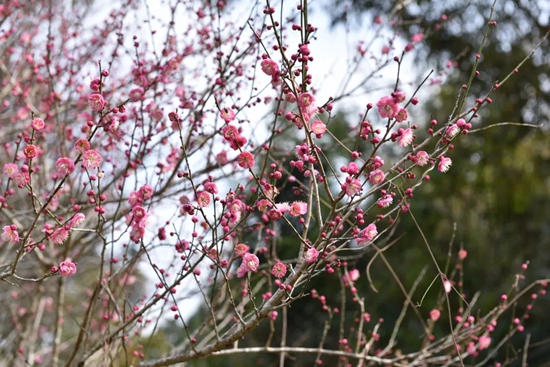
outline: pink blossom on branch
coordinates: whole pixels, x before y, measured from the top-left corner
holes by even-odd
[[[374,185],[378,185],[384,182],[385,178],[385,174],[382,170],[378,169],[375,170],[369,173],[369,182]]]
[[[76,273],[77,269],[77,265],[73,262],[72,262],[70,258],[66,259],[60,263],[59,268],[58,270],[60,274],[66,277],[70,277]]]
[[[274,60],[270,59],[263,59],[261,63],[261,68],[264,73],[269,76],[273,76],[278,74],[279,73],[279,69],[278,65]]]
[[[237,270],[237,275],[239,278],[244,276],[245,275],[249,272],[256,272],[258,268],[259,264],[259,260],[257,256],[253,254],[248,253],[243,256],[243,260],[241,264]]]
[[[304,258],[307,263],[312,263],[316,261],[319,255],[319,251],[316,248],[312,247],[305,252]]]
[[[450,158],[443,156],[442,155],[439,159],[438,168],[439,171],[443,173],[447,172],[452,164],[452,160]]]
[[[407,128],[407,129],[401,131],[401,134],[398,139],[398,145],[402,147],[405,147],[411,144],[414,138],[413,132],[411,128]]]
[[[292,216],[297,216],[302,215],[307,213],[307,203],[299,201],[297,201],[290,204],[289,213]]]
[[[66,157],[62,157],[57,160],[56,163],[57,174],[62,177],[64,177],[70,174],[74,171],[75,166],[73,161],[70,158]]]
[[[43,130],[45,127],[45,123],[43,119],[39,118],[36,118],[32,120],[31,125],[34,130],[39,131]]]
[[[254,165],[254,157],[251,152],[245,151],[241,152],[237,158],[238,165],[242,168],[249,169],[253,167]]]
[[[394,118],[398,112],[399,111],[399,107],[398,106],[391,97],[382,97],[377,103],[378,112],[382,118]]]
[[[287,269],[286,265],[278,261],[273,266],[271,270],[271,274],[277,278],[279,278],[279,279],[285,276]]]
[[[20,238],[17,230],[17,226],[14,224],[10,225],[8,225],[3,227],[3,232],[1,236],[4,241],[7,241],[13,244],[19,242]]]
[[[95,169],[99,167],[101,163],[102,159],[101,155],[95,150],[88,150],[83,154],[82,159],[82,164],[85,168],[90,169]]]
[[[13,163],[6,163],[3,168],[3,174],[12,179],[13,179],[15,175],[19,172],[19,169],[17,165]]]
[[[104,99],[102,95],[100,94],[94,93],[96,94],[91,94],[88,99],[88,101],[92,110],[97,112],[102,111],[107,103]]]

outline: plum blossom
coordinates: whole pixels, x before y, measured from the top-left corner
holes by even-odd
[[[324,133],[325,133],[326,129],[326,125],[320,120],[316,120],[312,123],[311,130],[311,131],[315,134],[317,138],[321,138]]]
[[[315,101],[315,99],[311,93],[305,92],[307,93],[302,93],[298,96],[297,103],[300,108],[306,109],[313,105]]]
[[[201,208],[207,207],[210,203],[211,199],[211,194],[205,191],[199,191],[201,192],[197,192],[197,205]]]
[[[81,154],[82,154],[89,150],[90,148],[90,142],[86,139],[82,138],[78,140],[77,141],[74,146],[76,151]]]
[[[43,130],[45,126],[45,123],[43,119],[39,118],[32,119],[31,126],[34,130],[39,131]]]
[[[447,138],[451,139],[455,137],[460,131],[460,127],[456,124],[452,124],[447,128],[446,133],[445,132]]]
[[[237,158],[238,165],[242,168],[249,169],[253,167],[254,165],[254,157],[251,152],[245,151],[241,152]]]
[[[430,158],[429,154],[425,151],[419,151],[414,158],[414,163],[419,166],[423,166],[429,163],[429,158]]]
[[[3,232],[1,236],[4,241],[8,241],[13,244],[19,242],[20,238],[18,233],[17,230],[17,226],[14,224],[6,226],[3,227]]]
[[[430,318],[432,321],[436,321],[440,318],[441,312],[439,311],[440,310],[434,309],[430,311]]]
[[[438,166],[438,170],[443,173],[447,172],[452,164],[452,160],[448,157],[442,156],[440,156]]]
[[[93,111],[98,111],[96,112],[102,111],[107,103],[104,99],[102,95],[97,93],[96,93],[89,95],[88,102]]]
[[[248,253],[243,256],[243,260],[241,264],[237,270],[237,275],[239,278],[244,276],[245,275],[249,272],[256,272],[258,268],[259,264],[259,260],[257,256],[253,254]]]
[[[139,188],[139,192],[142,196],[143,200],[146,200],[152,197],[153,195],[153,188],[149,185],[145,184]],[[206,189],[206,184],[205,187]]]
[[[69,231],[64,227],[58,227],[50,236],[50,240],[55,244],[61,244],[66,241],[69,235]]]
[[[307,211],[307,203],[302,202],[300,201],[296,201],[291,204],[289,210],[289,214],[292,216],[297,216],[305,214]]]
[[[345,183],[341,185],[342,190],[344,191],[347,196],[351,197],[361,193],[362,189],[362,187],[361,183],[358,179],[354,178],[351,178],[348,176]]]
[[[319,252],[316,248],[312,247],[308,249],[304,255],[305,261],[308,263],[312,263],[316,261],[318,257],[319,253]]]
[[[399,109],[398,105],[394,102],[394,99],[390,97],[382,97],[377,103],[378,112],[382,118],[391,118],[395,117],[399,110]]]
[[[398,145],[402,147],[405,147],[411,144],[414,138],[413,132],[411,128],[408,128],[404,130],[401,135],[398,139]]]
[[[78,227],[83,223],[85,219],[85,215],[82,213],[76,213],[70,221],[70,227],[73,228]]]
[[[378,207],[382,208],[386,208],[388,207],[393,203],[393,199],[392,195],[388,194],[387,194],[383,196],[383,197],[379,199],[377,203]]]
[[[13,163],[6,163],[3,168],[3,171],[4,175],[5,175],[11,179],[13,179],[15,175],[19,172],[19,169],[17,165]]]
[[[487,335],[479,337],[478,342],[478,350],[480,350],[487,349],[489,346],[491,342],[491,338],[488,336]]]
[[[271,270],[271,274],[277,278],[281,278],[284,277],[287,271],[287,269],[286,265],[278,261],[273,265],[273,266]]]
[[[74,171],[75,165],[74,167],[74,163],[70,158],[66,157],[61,157],[63,158],[59,158],[56,162],[56,171],[59,176],[64,177],[70,174]]]
[[[230,108],[222,108],[220,111],[220,116],[227,124],[235,119],[235,115],[234,111]]]
[[[395,119],[399,122],[401,122],[406,121],[408,117],[408,113],[406,109],[404,108],[400,108],[396,115],[395,114]]]
[[[248,253],[250,249],[249,246],[246,245],[242,243],[239,243],[235,248],[235,254],[240,257],[242,257],[247,253]]]
[[[269,76],[273,76],[279,74],[279,69],[278,65],[274,60],[270,59],[263,59],[261,63],[261,68],[264,73]]]
[[[88,150],[83,154],[82,159],[82,164],[85,168],[90,169],[95,169],[99,167],[101,163],[102,159],[101,155],[95,150]]]
[[[367,245],[372,242],[377,235],[378,233],[375,223],[371,223],[362,231],[360,235],[357,239],[357,243],[360,245]]]
[[[59,268],[59,272],[62,276],[69,277],[75,274],[77,270],[77,268],[76,264],[72,262],[70,258],[66,259],[60,263]]]
[[[385,179],[385,174],[382,170],[378,169],[375,170],[370,172],[369,175],[369,179],[370,183],[374,185],[378,185],[382,183]]]
[[[349,286],[360,277],[360,273],[359,270],[355,269],[354,269],[347,271],[347,274],[344,274],[342,278],[343,282],[345,286]]]

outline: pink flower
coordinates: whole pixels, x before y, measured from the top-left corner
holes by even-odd
[[[447,157],[441,156],[439,160],[438,166],[438,170],[443,173],[447,172],[452,164],[452,160],[451,159]]]
[[[287,269],[286,265],[278,261],[278,262],[275,263],[271,270],[271,274],[277,278],[281,278],[284,277],[287,271]]]
[[[393,198],[392,195],[388,194],[386,194],[386,195],[379,199],[377,203],[378,207],[382,208],[386,208],[390,206],[393,202]]]
[[[343,275],[343,281],[345,286],[349,286],[360,277],[360,273],[359,270],[355,269],[353,269],[348,272],[348,273]]]
[[[13,179],[16,183],[19,189],[25,187],[25,185],[29,184],[31,180],[29,174],[26,172],[20,172],[14,175]]]
[[[13,244],[19,242],[20,238],[18,233],[17,230],[17,226],[14,224],[6,226],[3,227],[2,239],[5,241],[8,241]]]
[[[72,262],[70,258],[68,258],[59,264],[59,273],[65,277],[69,277],[75,274],[77,270],[77,268],[76,264]]]
[[[290,209],[290,205],[287,203],[289,202],[282,202],[280,203],[276,203],[275,206],[275,210],[276,210],[281,213],[284,213],[289,211]]]
[[[319,253],[319,251],[313,247],[310,247],[306,252],[304,256],[306,262],[308,263],[312,263],[316,261],[318,257]]]
[[[250,248],[246,245],[241,243],[235,247],[235,254],[240,257],[242,257],[247,253],[248,253]]]
[[[143,202],[143,198],[141,193],[138,191],[134,191],[130,193],[128,197],[128,201],[132,207],[140,204]]]
[[[377,169],[375,170],[370,172],[369,175],[369,181],[374,185],[378,185],[382,183],[385,179],[385,175],[383,171],[379,169]]]
[[[289,214],[292,216],[297,216],[305,214],[307,211],[307,203],[302,202],[300,201],[296,201],[298,202],[294,202],[290,205]]]
[[[32,120],[31,125],[33,129],[37,131],[41,131],[45,127],[45,123],[43,119],[39,118],[36,118]]]
[[[312,123],[311,130],[316,136],[317,138],[321,138],[324,133],[326,130],[326,126],[321,120],[317,120]]]
[[[450,293],[451,289],[452,291],[452,286],[450,281],[449,280],[445,280],[443,283],[444,289],[446,293]]]
[[[82,164],[85,168],[90,169],[95,169],[99,167],[101,163],[102,159],[101,155],[95,150],[88,150],[83,154],[82,159]]]
[[[245,152],[241,152],[237,158],[238,165],[243,168],[248,169],[252,168],[254,165],[254,157],[250,152],[244,151]]]
[[[402,91],[396,91],[398,92],[392,93],[392,95],[394,103],[398,104],[399,103],[403,102],[406,98],[406,93]]]
[[[403,131],[401,135],[398,139],[398,145],[402,147],[405,147],[411,144],[414,138],[413,132],[411,128],[407,128],[407,129]]]
[[[229,124],[225,126],[224,126],[222,130],[222,135],[223,133],[224,138],[230,141],[236,138],[240,135],[238,128],[236,126]]]
[[[131,102],[137,102],[143,99],[144,94],[144,90],[143,89],[138,87],[139,88],[132,89],[129,93],[129,98]]]
[[[475,355],[476,354],[476,350],[475,345],[473,342],[469,342],[471,343],[468,343],[466,350],[467,353],[471,355]]]
[[[220,116],[227,124],[235,119],[235,114],[232,109],[228,108],[222,108],[220,111]]]
[[[382,118],[393,118],[398,112],[399,108],[392,98],[390,97],[382,97],[377,103],[378,112]]]
[[[379,168],[383,166],[385,164],[384,160],[380,157],[379,156],[375,156],[373,159],[373,163],[375,167],[375,168]]]
[[[450,138],[454,138],[460,131],[460,129],[458,125],[457,124],[453,124],[449,126],[446,131],[446,137],[452,139]]]
[[[344,191],[347,196],[351,197],[361,193],[362,189],[362,187],[361,183],[358,179],[354,178],[351,178],[348,176],[345,183],[341,185],[342,190]]]
[[[302,93],[298,96],[297,103],[300,108],[308,110],[313,104],[315,101],[315,99],[311,93],[305,92],[307,93]]]
[[[411,42],[416,43],[421,42],[423,40],[424,36],[422,33],[417,33],[419,34],[414,34],[411,39]]]
[[[70,227],[73,228],[78,227],[83,223],[85,219],[85,215],[82,213],[76,213],[70,221]]]
[[[464,261],[468,254],[466,250],[462,249],[458,251],[458,258],[462,261]]]
[[[478,344],[478,349],[481,350],[488,348],[491,342],[491,338],[488,336],[481,336],[478,341],[479,345]]]
[[[430,311],[430,318],[432,321],[436,321],[440,318],[441,312],[439,311],[440,310],[434,309]]]
[[[69,235],[69,231],[64,227],[58,227],[50,236],[50,240],[55,244],[61,244],[66,241]]]
[[[19,171],[18,167],[16,164],[12,163],[6,163],[3,168],[3,174],[12,179],[13,179],[16,173],[17,174]]]
[[[91,94],[88,99],[88,102],[93,111],[98,111],[98,112],[103,110],[107,102],[106,102],[101,94],[95,93],[96,94]]]
[[[57,174],[62,177],[64,177],[72,173],[73,172],[75,167],[73,162],[70,158],[66,157],[62,157],[57,160],[56,163]]]
[[[35,157],[36,157],[37,151],[37,149],[35,145],[33,144],[27,144],[29,145],[25,146],[23,153],[27,159],[31,159]]]
[[[143,200],[146,200],[152,197],[153,195],[153,189],[149,184],[148,186],[147,184],[140,187],[139,191],[142,196]],[[205,186],[206,188],[206,185]]]
[[[406,109],[404,108],[400,108],[395,117],[395,118],[398,122],[402,122],[407,120],[408,116],[408,113]]]
[[[197,205],[201,208],[207,207],[210,203],[211,199],[211,194],[205,191],[199,191],[201,192],[197,192]]]
[[[267,75],[271,76],[278,75],[279,73],[279,69],[278,65],[274,60],[270,59],[263,59],[261,63],[261,68],[263,72]]]
[[[360,245],[366,245],[372,242],[377,235],[378,233],[376,225],[373,223],[371,223],[362,231],[360,237],[357,238],[357,243]]]
[[[415,164],[419,166],[423,166],[429,163],[429,154],[425,151],[420,151],[416,153],[415,160],[414,159]]]
[[[90,148],[90,142],[87,140],[82,138],[78,140],[77,141],[74,146],[76,151],[80,154],[82,154],[89,150]]]
[[[242,277],[251,271],[256,272],[259,265],[259,260],[257,256],[253,254],[248,253],[243,256],[243,260],[241,264],[237,270],[237,275],[239,278]]]

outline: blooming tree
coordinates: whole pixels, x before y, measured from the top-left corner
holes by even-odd
[[[503,313],[530,289],[533,303],[546,284],[541,280],[496,300],[494,309],[482,315],[473,312],[473,300],[463,298],[457,280],[468,253],[462,248],[456,256],[456,269],[441,267],[435,258],[426,261],[438,271],[433,286],[442,288],[438,305],[414,305],[411,290],[403,289],[406,309],[413,309],[421,323],[425,342],[419,351],[405,355],[398,352],[397,330],[383,346],[378,331],[383,324],[370,319],[367,303],[354,284],[369,274],[352,267],[347,259],[384,257],[384,247],[395,241],[394,225],[402,215],[414,215],[414,194],[433,172],[452,170],[453,148],[480,124],[477,112],[491,103],[491,95],[521,67],[512,71],[482,97],[472,98],[468,93],[478,70],[459,92],[455,111],[449,111],[449,121],[421,122],[419,91],[429,76],[409,91],[400,78],[401,66],[424,36],[420,34],[401,47],[388,19],[377,18],[378,40],[385,42],[381,52],[359,45],[352,61],[357,67],[371,56],[375,66],[366,83],[397,65],[397,80],[374,102],[365,97],[362,117],[350,122],[345,141],[334,135],[335,107],[353,94],[353,89],[320,101],[315,84],[320,77],[309,70],[323,55],[312,52],[318,30],[309,17],[311,4],[304,0],[290,9],[265,1],[251,3],[244,21],[225,2],[169,1],[159,4],[127,0],[105,12],[106,4],[92,14],[93,5],[82,6],[60,0],[25,2],[10,0],[1,5],[0,49],[2,167],[0,275],[4,296],[1,355],[15,365],[128,365],[165,366],[211,356],[242,353],[280,353],[283,363],[287,352],[316,354],[318,365],[328,356],[337,356],[347,363],[395,365],[462,364],[476,357],[491,358],[504,341],[523,328],[520,317],[514,319],[506,336],[496,341],[492,334]],[[310,285],[312,279],[327,275],[342,279],[342,300],[349,296],[360,314],[351,330],[337,329],[339,348],[324,348],[329,329],[320,337],[318,349],[271,345],[275,327],[294,301],[310,297],[333,317],[338,313]],[[185,338],[161,357],[143,347],[142,340],[170,322]],[[272,325],[264,347],[242,348],[236,343],[262,324]],[[191,322],[197,298],[209,315],[198,326]],[[446,335],[434,337],[433,327],[445,313],[450,320]],[[299,245],[287,250],[280,229],[288,229]],[[329,152],[335,145],[347,152],[344,165]],[[293,200],[280,200],[280,193],[291,188]],[[498,26],[493,19],[488,19],[485,35]],[[452,306],[452,297],[462,300],[460,309]],[[482,54],[485,37],[481,35],[478,55]]]

